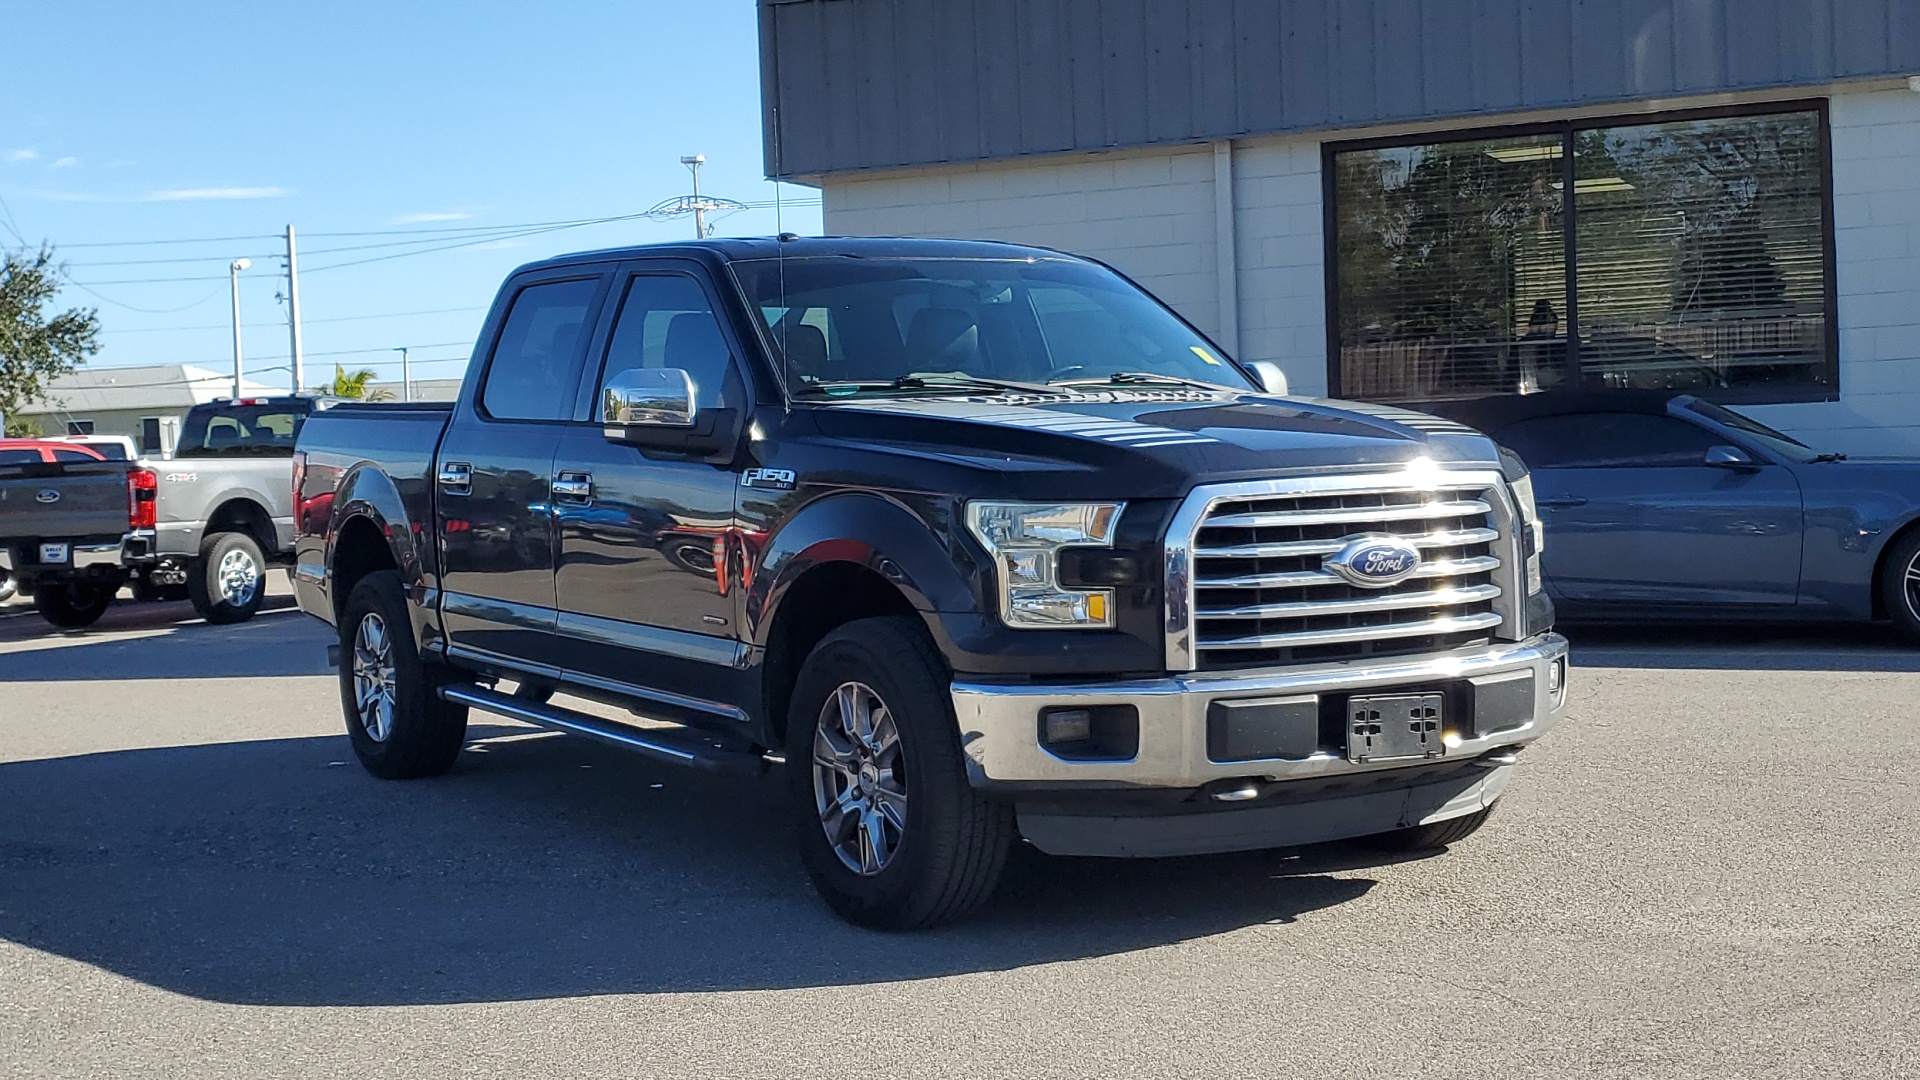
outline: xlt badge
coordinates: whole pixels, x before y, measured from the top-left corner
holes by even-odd
[[[746,470],[742,475],[741,484],[747,487],[791,490],[795,487],[796,476],[793,470],[754,468]]]

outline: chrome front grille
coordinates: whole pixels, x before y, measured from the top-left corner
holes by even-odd
[[[1509,569],[1513,565],[1511,513],[1498,472],[1425,469],[1381,475],[1308,477],[1198,490],[1177,515],[1168,547],[1169,595],[1168,629],[1169,663],[1174,670],[1243,668],[1441,651],[1489,640],[1510,617],[1508,599],[1516,593]],[[1361,537],[1390,537],[1419,549],[1421,560],[1411,577],[1387,587],[1360,586],[1325,565],[1327,558]]]

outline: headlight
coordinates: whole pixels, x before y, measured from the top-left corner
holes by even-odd
[[[1544,526],[1540,519],[1530,473],[1519,457],[1503,447],[1499,449],[1503,469],[1520,515],[1527,594],[1534,595],[1543,591],[1541,557],[1544,547]]]
[[[1074,547],[1111,547],[1115,528],[1124,503],[1077,503],[1051,504],[972,502],[966,508],[966,527],[995,558],[998,580],[1000,616],[1007,627],[1019,629],[1076,628],[1108,628],[1113,626],[1113,589],[1066,588],[1059,581],[1060,551]]]

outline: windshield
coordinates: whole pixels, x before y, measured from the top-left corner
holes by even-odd
[[[175,457],[266,456],[292,456],[299,430],[307,416],[309,404],[303,402],[250,405],[217,404],[194,407],[187,415]]]
[[[1821,456],[1811,448],[1787,435],[1723,406],[1700,400],[1695,400],[1685,405],[1688,409],[1720,425],[1739,432],[1768,449],[1792,461],[1804,463]]]
[[[952,390],[976,385],[1017,390],[1064,384],[1192,383],[1251,390],[1248,380],[1200,336],[1158,302],[1104,267],[1064,260],[813,257],[735,262],[733,270],[750,303],[764,319],[796,396],[842,396]]]

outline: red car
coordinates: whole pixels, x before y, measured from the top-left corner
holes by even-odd
[[[0,465],[11,465],[67,461],[106,460],[102,454],[84,445],[54,441],[29,439],[0,439]]]

